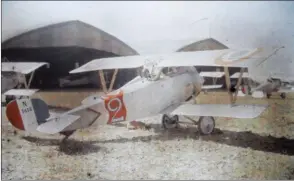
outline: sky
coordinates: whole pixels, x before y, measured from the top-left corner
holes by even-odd
[[[2,1],[2,42],[12,37],[32,29],[59,22],[71,20],[79,20],[92,25],[105,31],[121,40],[133,48],[141,54],[166,53],[173,52],[185,45],[189,44],[202,39],[212,37],[232,48],[258,46],[261,44],[278,44],[282,41],[287,44],[293,44],[294,30],[294,2],[268,1],[261,1],[257,2],[253,1],[190,1],[148,1],[144,2],[136,1],[104,1],[8,1]],[[282,29],[284,33],[277,33]]]

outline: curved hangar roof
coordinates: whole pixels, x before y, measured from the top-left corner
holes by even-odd
[[[207,38],[209,39],[206,39],[199,41],[193,43],[185,46],[176,51],[178,51],[178,52],[195,51],[212,50],[217,50],[228,49],[228,47],[227,46],[212,38]]]
[[[122,56],[133,55],[139,54],[133,49],[129,46],[115,37],[93,26],[77,20],[54,24],[35,29],[11,38],[2,43],[2,49],[17,48],[30,48],[53,47],[65,47],[74,46],[99,50],[113,53],[114,54]]]

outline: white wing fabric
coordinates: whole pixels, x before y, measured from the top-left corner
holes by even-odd
[[[4,93],[4,95],[22,96],[31,96],[39,90],[37,89],[11,89]]]
[[[188,66],[203,66],[224,67],[222,66],[231,67],[242,67],[246,68],[256,61],[261,61],[265,59],[273,53],[273,49],[269,48],[270,49],[261,49],[257,48],[255,49],[247,49],[233,50],[235,49],[215,50],[199,51],[191,52],[183,52],[167,55],[164,57],[162,57],[162,61],[159,62],[157,66],[160,67],[167,67]]]
[[[137,68],[149,62],[154,62],[156,67],[167,67],[190,66],[213,66],[220,67],[224,66],[231,67],[247,67],[251,64],[248,62],[254,61],[263,60],[267,58],[273,51],[273,49],[244,49],[240,50],[228,49],[223,50],[212,50],[189,52],[180,52],[162,55],[154,55],[140,56],[140,55],[120,57],[105,58],[92,60],[92,61],[74,70],[70,71],[70,73],[75,73],[91,71],[107,69],[116,69],[133,68]]]
[[[246,105],[244,104],[240,105],[222,104],[198,104],[200,105],[194,104],[183,104],[177,108],[170,113],[171,114],[176,115],[197,116],[208,116],[221,117],[242,118],[246,118],[250,119],[258,117],[268,106],[266,105],[258,105],[250,104]]]
[[[138,56],[134,55],[136,56],[129,56],[117,57],[107,58],[95,59],[87,63],[80,67],[69,72],[70,73],[76,73],[92,71],[98,70],[111,69],[120,69],[133,68],[137,68],[143,65],[144,65],[144,63],[147,58],[146,56]]]
[[[49,63],[42,62],[38,63],[40,62],[2,62],[1,65],[1,71],[6,72],[16,72],[24,74],[28,74],[44,65],[48,64]]]

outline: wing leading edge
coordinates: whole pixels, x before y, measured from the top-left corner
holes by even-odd
[[[2,72],[17,72],[23,74],[28,74],[44,65],[48,65],[48,63],[44,62],[2,62],[1,65],[2,66],[1,69]]]
[[[231,67],[248,67],[252,61],[264,60],[274,51],[271,48],[267,49],[255,48],[257,49],[244,49],[236,50],[232,49],[218,50],[212,50],[189,52],[180,52],[162,55],[153,55],[143,56],[137,55],[131,56],[117,57],[97,59],[93,60],[78,68],[69,72],[72,73],[76,73],[92,71],[108,69],[116,69],[133,68],[137,68],[142,66],[146,63],[151,61],[156,63],[156,67],[166,67],[189,66],[203,66],[224,67],[222,66]]]

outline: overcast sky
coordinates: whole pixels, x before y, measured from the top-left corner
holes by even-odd
[[[281,37],[288,43],[293,45],[294,29],[294,2],[267,2],[241,1],[220,2],[214,1],[208,2],[200,1],[198,2],[178,1],[165,2],[167,1],[141,2],[137,1],[123,2],[115,1],[111,2],[93,1],[72,1],[68,2],[64,1],[50,1],[46,2],[42,1],[17,1],[13,2],[9,1],[2,1],[2,42],[14,36],[29,30],[54,23],[71,20],[79,20],[97,27],[115,36],[129,45],[141,54],[154,53],[165,53],[174,51],[188,44],[207,37],[212,37],[231,47],[242,47],[255,46],[261,42],[266,43],[274,44],[281,40],[281,38],[275,39],[267,37]],[[280,29],[284,29],[286,33],[280,34],[274,33]]]

